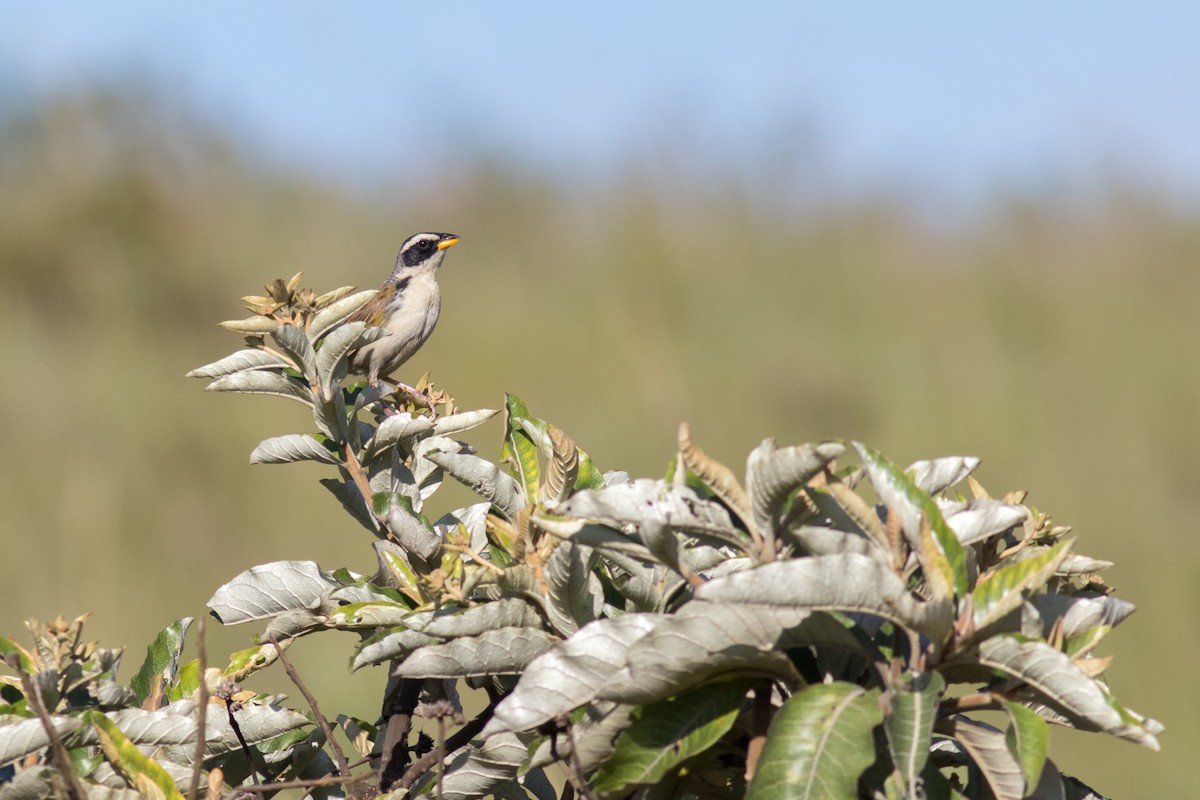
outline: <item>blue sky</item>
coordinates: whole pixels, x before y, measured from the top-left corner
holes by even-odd
[[[266,158],[354,178],[451,160],[469,144],[554,168],[595,172],[682,140],[681,152],[716,163],[769,163],[777,150],[795,148],[847,183],[879,183],[960,193],[996,185],[1037,186],[1044,181],[1094,182],[1101,169],[1118,169],[1200,198],[1200,4],[1188,2],[944,4],[921,2],[860,4],[663,2],[431,4],[278,2],[175,4],[142,0],[113,4],[9,3],[0,33],[0,68],[20,93],[36,95],[102,78],[132,76],[178,95],[217,118]]]

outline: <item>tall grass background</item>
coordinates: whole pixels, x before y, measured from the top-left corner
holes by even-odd
[[[1108,678],[1120,700],[1168,725],[1161,755],[1097,735],[1055,731],[1051,755],[1107,795],[1129,798],[1194,794],[1191,754],[1200,744],[1197,624],[1200,620],[1200,214],[1117,172],[1084,188],[1048,183],[1036,191],[1003,190],[973,198],[971,212],[938,217],[897,191],[843,193],[801,170],[778,170],[787,152],[739,168],[691,167],[669,137],[605,178],[529,168],[499,152],[464,152],[454,165],[382,176],[368,189],[343,185],[324,174],[261,164],[222,129],[158,96],[99,90],[0,108],[0,429],[4,467],[0,488],[0,632],[21,637],[23,620],[94,612],[88,631],[108,645],[127,645],[126,680],[153,634],[177,617],[200,616],[213,589],[250,565],[281,559],[315,559],[324,567],[373,571],[369,538],[315,481],[326,474],[318,466],[250,467],[246,455],[262,437],[311,429],[305,410],[282,400],[207,394],[183,373],[235,349],[241,341],[214,323],[243,315],[238,297],[301,270],[312,288],[381,282],[403,237],[420,229],[450,230],[464,237],[443,268],[443,317],[436,334],[404,373],[413,379],[426,370],[465,407],[499,407],[507,390],[575,437],[603,467],[658,476],[671,456],[678,421],[689,420],[697,443],[735,468],[764,436],[792,443],[837,436],[867,441],[900,463],[952,453],[982,456],[981,481],[994,493],[1029,488],[1032,502],[1078,532],[1082,552],[1117,562],[1106,578],[1140,609],[1100,650],[1117,658]],[[354,637],[346,635],[342,651],[296,646],[297,659],[325,708],[375,718],[383,674],[346,675]],[[213,623],[208,640],[212,659],[249,644],[250,628],[223,630]],[[471,436],[483,453],[496,453],[501,430],[495,423]],[[437,497],[438,514],[468,497],[450,487]]]

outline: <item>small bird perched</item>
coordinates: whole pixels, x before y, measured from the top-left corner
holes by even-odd
[[[381,378],[391,374],[419,350],[433,331],[440,313],[440,292],[436,276],[445,255],[445,250],[458,242],[460,238],[453,234],[424,232],[410,236],[400,247],[392,274],[382,285],[375,296],[350,317],[348,321],[364,321],[370,326],[382,326],[388,331],[387,335],[357,350],[351,357],[350,367],[353,372],[366,374],[370,385],[375,387]]]

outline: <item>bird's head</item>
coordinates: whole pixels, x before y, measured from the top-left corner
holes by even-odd
[[[436,270],[441,264],[447,249],[459,241],[459,237],[449,233],[422,232],[412,235],[401,245],[395,265],[396,272],[424,269]]]

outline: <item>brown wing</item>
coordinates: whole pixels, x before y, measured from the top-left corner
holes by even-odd
[[[384,320],[384,312],[396,292],[396,285],[390,282],[382,285],[376,295],[348,318],[347,322],[364,321],[371,327],[383,325]]]

